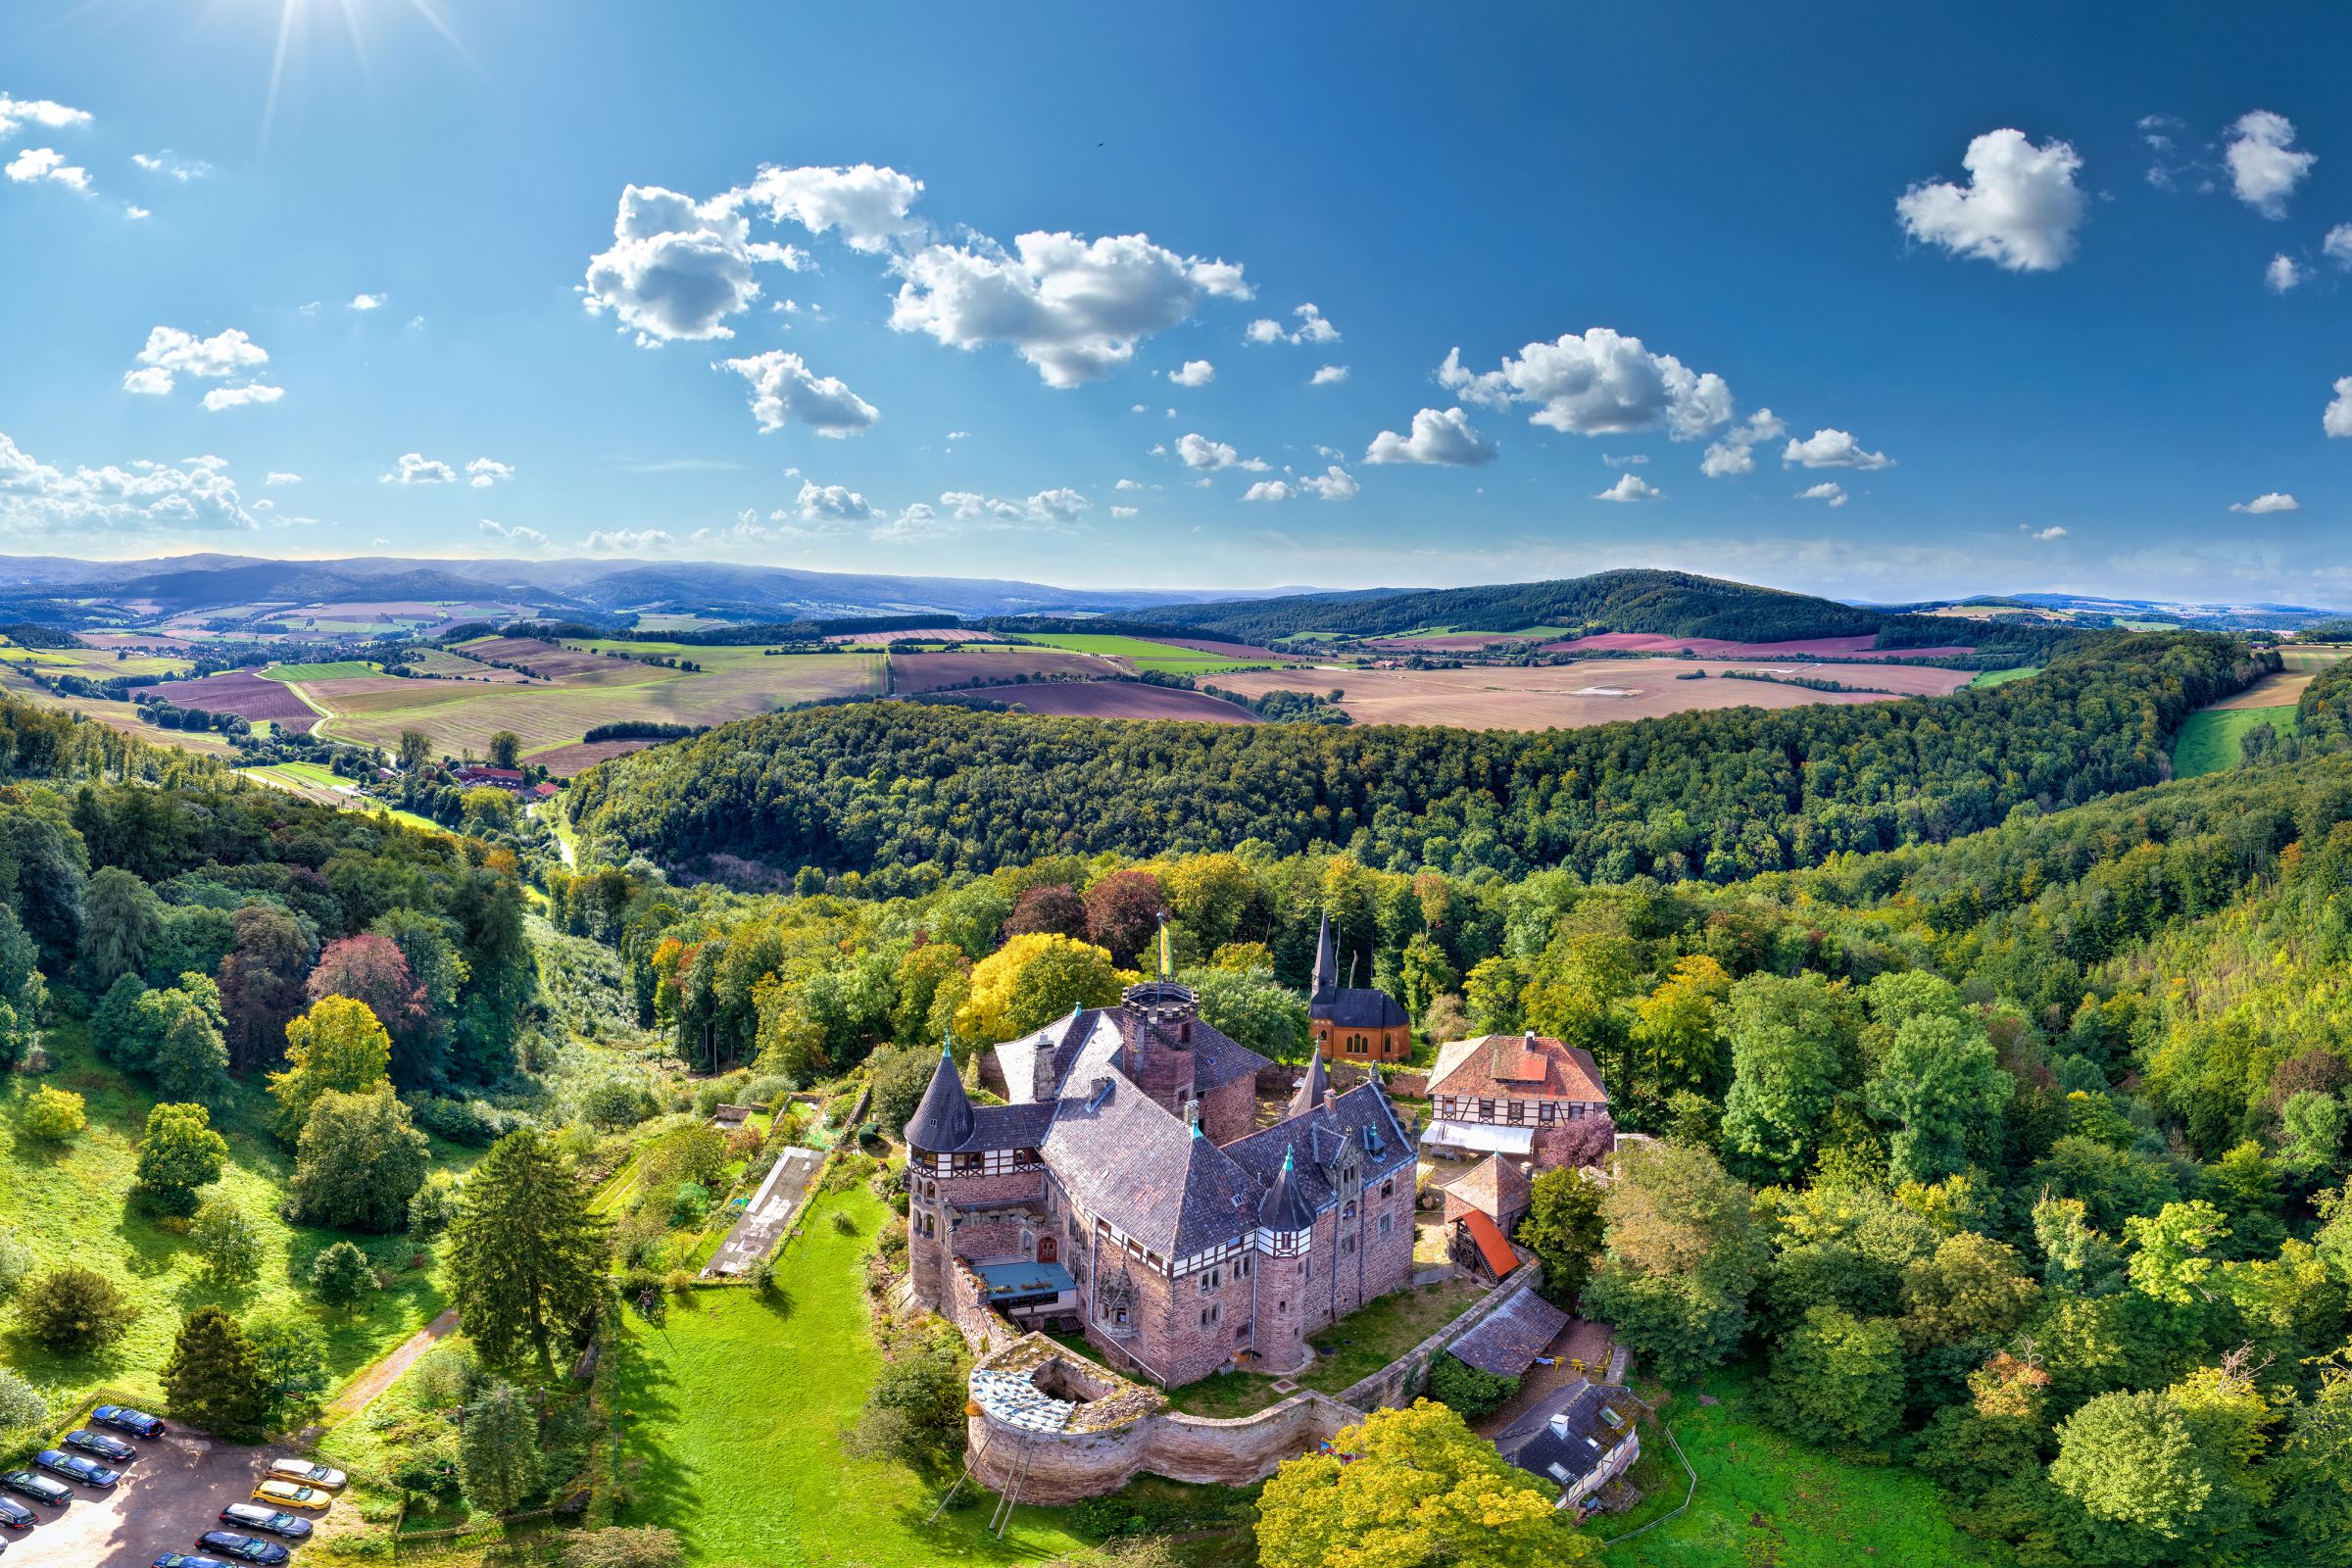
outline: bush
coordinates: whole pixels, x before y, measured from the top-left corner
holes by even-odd
[[[599,1128],[610,1131],[638,1125],[654,1114],[656,1107],[651,1091],[641,1078],[614,1074],[598,1079],[579,1092],[578,1100],[581,1115]]]
[[[366,1253],[351,1242],[337,1242],[318,1253],[312,1266],[310,1281],[315,1294],[323,1304],[349,1309],[355,1306],[377,1287],[373,1270]]]
[[[79,1264],[64,1264],[34,1278],[21,1289],[15,1306],[16,1322],[29,1336],[52,1348],[86,1352],[119,1339],[138,1313],[111,1279]]]
[[[680,1183],[673,1197],[669,1218],[672,1227],[699,1225],[710,1209],[713,1200],[710,1190],[700,1182],[689,1180]]]
[[[831,1216],[831,1224],[836,1231],[845,1235],[855,1235],[858,1232],[856,1218],[845,1209],[835,1209]]]
[[[441,1235],[455,1217],[457,1208],[457,1184],[447,1171],[435,1171],[410,1200],[407,1223],[410,1234],[420,1241],[430,1241]]]
[[[440,1138],[467,1148],[487,1148],[508,1133],[527,1124],[528,1119],[514,1112],[502,1110],[485,1102],[420,1094],[403,1096],[416,1125]]]
[[[83,1098],[76,1094],[44,1085],[32,1093],[24,1115],[24,1127],[28,1134],[45,1142],[62,1145],[78,1136],[88,1125]]]
[[[1429,1369],[1429,1396],[1458,1411],[1465,1421],[1476,1421],[1497,1409],[1518,1394],[1520,1383],[1519,1378],[1493,1374],[1471,1367],[1452,1354],[1439,1354]]]
[[[264,1250],[260,1231],[251,1214],[216,1187],[205,1193],[190,1223],[189,1235],[205,1262],[206,1269],[217,1282],[249,1283],[260,1271]]]
[[[481,1376],[478,1358],[468,1344],[459,1339],[441,1343],[419,1358],[408,1376],[412,1396],[418,1407],[435,1410],[451,1409],[470,1401]]]
[[[575,1536],[566,1544],[563,1561],[565,1568],[680,1568],[685,1559],[676,1532],[661,1527],[623,1527],[613,1526]]]
[[[47,1421],[49,1413],[48,1401],[28,1380],[8,1367],[0,1366],[0,1434],[14,1429],[34,1427]]]
[[[30,1250],[17,1235],[12,1227],[0,1230],[0,1299],[10,1297],[32,1270],[35,1259]]]

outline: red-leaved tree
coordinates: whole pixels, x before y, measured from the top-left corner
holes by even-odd
[[[1157,877],[1148,872],[1130,870],[1111,873],[1094,884],[1084,896],[1089,940],[1109,952],[1117,962],[1130,966],[1154,936],[1160,911],[1167,907],[1167,894]]]
[[[328,943],[307,982],[307,994],[313,1002],[334,995],[366,1004],[392,1039],[391,1074],[402,1088],[420,1087],[431,1079],[430,1014],[422,986],[415,979],[400,947],[387,937],[367,933]]]
[[[1085,904],[1067,884],[1033,887],[1022,894],[1003,929],[1005,937],[1036,933],[1057,934],[1083,940],[1089,937],[1089,913]]]

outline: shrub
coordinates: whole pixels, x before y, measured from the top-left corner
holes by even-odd
[[[653,1115],[656,1108],[651,1091],[641,1078],[614,1074],[598,1079],[581,1090],[578,1097],[580,1112],[589,1122],[604,1130],[614,1130],[637,1125]]]
[[[78,1136],[88,1125],[83,1098],[79,1095],[44,1085],[32,1093],[24,1115],[24,1127],[30,1136],[52,1144],[64,1144]]]
[[[206,1270],[219,1282],[249,1283],[260,1271],[264,1250],[260,1230],[251,1214],[215,1186],[204,1195],[190,1223],[189,1235],[205,1262]]]
[[[53,1348],[79,1351],[100,1348],[120,1338],[136,1315],[136,1310],[113,1281],[91,1269],[77,1264],[63,1264],[29,1280],[19,1292],[15,1309],[18,1325],[38,1342]]]
[[[420,1240],[429,1241],[441,1235],[455,1216],[457,1208],[457,1184],[447,1171],[435,1171],[411,1200],[408,1210],[408,1228],[411,1235]]]
[[[323,1304],[349,1309],[361,1302],[376,1286],[373,1270],[366,1253],[351,1242],[338,1242],[319,1252],[314,1261],[310,1275],[313,1291]]]
[[[409,1376],[412,1396],[420,1408],[436,1410],[450,1409],[467,1402],[472,1397],[481,1375],[478,1358],[469,1345],[460,1339],[443,1342],[418,1359]]]
[[[698,1181],[689,1180],[680,1183],[673,1198],[669,1219],[673,1228],[699,1224],[708,1213],[713,1201],[711,1191]]]
[[[49,1414],[48,1401],[28,1380],[8,1367],[0,1366],[0,1434],[18,1428],[29,1428],[46,1422]]]
[[[31,1250],[17,1235],[12,1227],[0,1230],[0,1298],[9,1298],[31,1271],[35,1261]]]
[[[854,1235],[858,1232],[856,1218],[845,1209],[835,1209],[831,1216],[831,1224],[836,1231],[845,1235]]]
[[[685,1559],[682,1546],[674,1531],[660,1527],[626,1527],[612,1526],[576,1536],[567,1543],[563,1560],[565,1568],[680,1568]]]
[[[1456,1410],[1466,1421],[1476,1421],[1493,1412],[1517,1395],[1520,1385],[1519,1378],[1488,1373],[1470,1366],[1451,1354],[1440,1354],[1433,1360],[1429,1372],[1429,1396]]]

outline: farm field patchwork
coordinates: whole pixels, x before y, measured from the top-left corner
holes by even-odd
[[[170,653],[142,650],[131,647],[37,649],[0,641],[0,662],[37,666],[52,674],[73,673],[100,681],[121,677],[167,677],[181,674],[190,667],[190,661]]]
[[[1225,723],[1259,723],[1257,716],[1240,706],[1200,692],[1130,681],[1099,680],[1039,682],[1017,687],[985,689],[971,695],[1016,705],[1032,713],[1130,719],[1174,719]]]
[[[1984,689],[1996,687],[2039,673],[2041,667],[2029,665],[1997,670],[1981,671],[1968,683],[1972,689]]]
[[[1870,660],[1897,657],[1912,658],[1957,657],[1975,653],[1975,647],[1955,645],[1920,648],[1875,650],[1875,636],[1867,635],[1795,640],[1767,643],[1741,643],[1718,638],[1666,636],[1646,633],[1600,633],[1545,645],[1544,652],[1607,651],[1664,653],[1688,652],[1698,655],[1745,659],[1766,659],[1783,656]]]
[[[1038,646],[1057,648],[1118,661],[1137,670],[1154,670],[1165,673],[1194,674],[1212,672],[1251,662],[1170,643],[1114,635],[1077,634],[1025,634],[1021,640]]]
[[[1277,690],[1321,694],[1342,690],[1341,705],[1357,723],[1440,724],[1465,728],[1534,730],[1602,723],[1692,710],[1740,707],[1789,708],[1816,704],[1893,701],[1875,692],[1825,691],[1782,682],[1722,677],[1731,669],[1771,670],[1787,677],[1835,680],[1853,686],[1886,688],[1899,695],[1942,695],[1968,684],[1969,672],[1912,665],[1800,664],[1774,666],[1753,662],[1602,660],[1554,666],[1420,670],[1296,670],[1238,672],[1216,677],[1215,684],[1252,698]],[[1695,668],[1708,671],[1705,679],[1680,679]]]
[[[39,707],[62,712],[79,713],[121,731],[151,742],[208,756],[220,757],[233,751],[228,742],[211,731],[191,732],[165,729],[150,722],[141,710],[132,702],[58,696],[0,663],[0,688]]]
[[[660,743],[650,739],[622,739],[594,742],[578,742],[527,753],[524,760],[544,767],[554,776],[560,778],[571,777],[601,762]]]
[[[2252,729],[2267,725],[2283,735],[2294,728],[2295,708],[2291,704],[2258,708],[2208,708],[2190,715],[2177,735],[2173,752],[2173,769],[2176,777],[2194,777],[2235,766],[2239,760],[2241,738]]]
[[[148,689],[175,706],[235,714],[253,721],[271,720],[286,730],[307,731],[318,717],[315,710],[284,680],[267,678],[251,670],[235,670],[190,680],[164,683]]]
[[[977,681],[1009,680],[1022,676],[1065,675],[1085,679],[1100,678],[1115,671],[1104,661],[1085,654],[1008,645],[1000,649],[950,653],[894,654],[890,656],[891,690],[902,694],[929,692],[967,685]]]
[[[334,662],[269,665],[259,672],[264,678],[284,682],[304,682],[350,678],[379,673],[379,666],[371,662],[357,661],[336,661]]]

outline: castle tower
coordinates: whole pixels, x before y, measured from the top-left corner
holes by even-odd
[[[951,1165],[953,1152],[971,1138],[975,1127],[974,1110],[957,1072],[948,1041],[943,1040],[942,1054],[922,1099],[904,1130],[909,1152],[907,1168],[909,1273],[915,1298],[936,1309],[943,1302],[945,1271],[951,1250],[950,1223],[939,1181]]]
[[[1128,987],[1122,994],[1122,1004],[1133,1020],[1125,1072],[1152,1100],[1182,1120],[1198,1090],[1193,1035],[1199,1009],[1196,995],[1185,987],[1163,979]]]
[[[1298,1368],[1304,1361],[1311,1291],[1311,1239],[1316,1214],[1296,1175],[1295,1151],[1287,1151],[1282,1168],[1258,1203],[1252,1310],[1252,1345],[1264,1368],[1282,1373]]]

